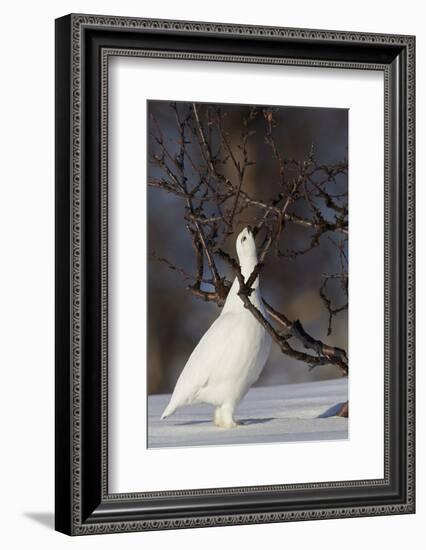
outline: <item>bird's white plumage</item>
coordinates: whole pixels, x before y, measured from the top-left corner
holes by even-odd
[[[235,278],[221,313],[204,335],[190,356],[177,382],[170,401],[162,416],[164,418],[170,415],[181,406],[199,402],[209,403],[215,406],[214,423],[218,426],[226,428],[234,427],[233,410],[259,376],[269,355],[271,343],[270,336],[243,303],[238,295],[239,283]],[[256,247],[251,231],[246,228],[238,235],[236,245],[242,274],[247,281],[257,263]],[[259,277],[253,284],[254,290],[250,297],[253,304],[265,315],[259,288]]]

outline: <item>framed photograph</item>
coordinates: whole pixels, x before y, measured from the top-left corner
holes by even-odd
[[[72,535],[414,513],[414,221],[415,37],[386,35],[72,14],[56,20],[56,530]]]

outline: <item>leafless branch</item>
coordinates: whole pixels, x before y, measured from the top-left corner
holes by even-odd
[[[283,353],[306,364],[311,368],[326,364],[333,365],[344,375],[348,374],[348,359],[345,350],[329,345],[308,332],[300,320],[293,320],[264,300],[267,316],[254,306],[250,299],[255,281],[268,262],[272,250],[277,258],[297,258],[328,242],[323,235],[333,236],[330,241],[338,253],[340,272],[326,274],[318,291],[328,315],[327,336],[331,334],[332,318],[347,307],[347,267],[348,197],[338,184],[339,179],[347,175],[347,161],[326,165],[316,163],[313,146],[303,160],[287,158],[281,149],[275,134],[276,123],[273,109],[251,108],[241,123],[241,131],[238,138],[227,129],[225,113],[220,109],[192,103],[181,109],[175,102],[169,105],[174,114],[176,129],[174,141],[168,140],[158,121],[151,115],[151,129],[152,150],[149,159],[153,169],[148,180],[148,185],[172,194],[183,201],[183,220],[190,236],[194,255],[194,273],[190,272],[162,257],[155,258],[178,273],[187,284],[186,289],[197,298],[223,306],[231,284],[221,272],[219,258],[232,269],[239,282],[239,295],[245,306],[271,336]],[[249,158],[250,140],[259,128],[259,122],[263,120],[265,142],[270,148],[272,161],[276,167],[278,193],[267,200],[254,195],[246,183],[249,168],[256,163]],[[234,241],[238,223],[245,218],[250,220],[259,241],[259,262],[245,281],[238,263],[224,248],[228,240]],[[289,224],[298,227],[305,232],[308,242],[304,248],[296,249],[292,246],[282,250]],[[346,297],[344,302],[336,306],[329,293],[335,280]],[[256,123],[256,131],[251,127]]]

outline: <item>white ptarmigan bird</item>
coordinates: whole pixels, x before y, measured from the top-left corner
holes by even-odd
[[[234,409],[260,375],[269,355],[271,344],[271,337],[245,306],[238,295],[239,281],[235,278],[221,313],[201,339],[189,358],[177,382],[169,403],[162,415],[163,419],[172,414],[181,406],[198,403],[208,403],[214,406],[214,425],[223,428],[234,428],[237,424],[233,417]],[[247,282],[257,263],[256,247],[253,235],[249,228],[245,228],[237,237],[236,247],[242,275]],[[259,287],[259,276],[252,286],[254,290],[250,296],[251,302],[265,315]]]

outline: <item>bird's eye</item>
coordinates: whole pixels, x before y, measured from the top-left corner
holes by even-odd
[[[243,238],[242,236],[241,242],[244,242],[246,240],[246,236],[244,236]]]

